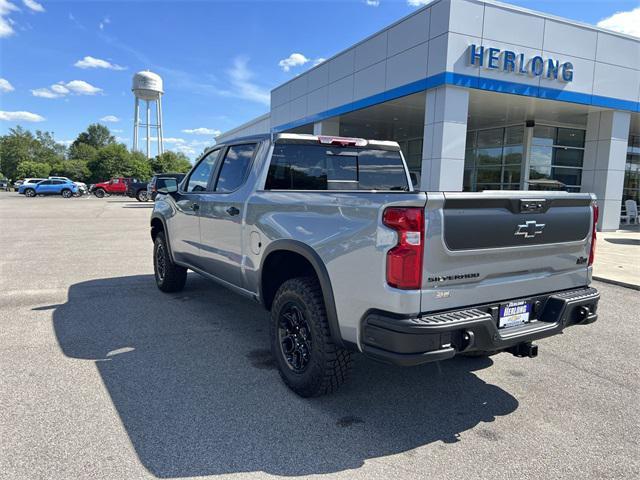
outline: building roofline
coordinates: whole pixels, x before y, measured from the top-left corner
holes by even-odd
[[[539,11],[533,10],[494,0],[465,0],[473,3],[485,5],[486,4],[507,10],[520,13],[525,13],[542,18],[551,20],[570,25],[616,36],[640,43],[640,38],[600,27],[584,22],[577,21],[549,14]],[[437,4],[448,0],[433,0],[433,1],[417,9],[413,12],[401,18],[348,47],[331,56],[319,64],[280,84],[269,91],[272,92],[292,82],[301,76],[306,75],[329,61],[362,44],[383,32],[392,28],[402,22]]]
[[[231,135],[242,129],[244,129],[254,124],[267,119],[270,118],[271,113],[267,112],[244,123],[227,131],[222,132],[218,137],[222,137],[226,136]]]

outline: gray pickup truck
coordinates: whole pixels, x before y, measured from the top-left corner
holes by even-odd
[[[592,195],[580,193],[521,191],[488,191],[476,193],[422,192],[413,188],[399,145],[394,142],[294,134],[280,134],[242,138],[207,150],[182,182],[168,180],[155,204],[151,220],[156,283],[163,292],[175,292],[184,288],[188,268],[262,304],[271,312],[270,339],[272,353],[284,382],[302,397],[331,393],[346,380],[353,351],[404,367],[448,359],[456,355],[483,356],[505,351],[521,357],[536,357],[538,347],[531,342],[562,332],[568,326],[595,322],[599,293],[590,285],[596,233],[597,209]]]

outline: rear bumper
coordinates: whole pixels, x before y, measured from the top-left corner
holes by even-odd
[[[595,288],[586,287],[557,292],[460,309],[428,314],[407,318],[384,312],[372,311],[364,317],[361,330],[361,344],[363,353],[380,360],[402,366],[409,366],[451,358],[457,354],[478,351],[501,351],[522,344],[561,333],[568,326],[591,323],[597,320],[597,308],[600,296]],[[533,308],[530,322],[521,326],[504,329],[498,329],[499,304],[517,300],[532,302]]]

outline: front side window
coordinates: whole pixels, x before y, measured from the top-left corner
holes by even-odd
[[[216,183],[215,191],[220,192],[230,192],[239,188],[242,184],[251,163],[256,146],[256,144],[231,145],[226,154]]]
[[[211,152],[204,158],[200,162],[195,168],[190,175],[186,190],[188,192],[201,192],[206,191],[210,176],[215,166],[219,153],[219,149]],[[157,186],[160,186],[160,179],[156,179]]]
[[[297,190],[409,190],[404,166],[399,152],[370,149],[349,149],[306,144],[277,144],[274,149],[265,187],[266,189]]]

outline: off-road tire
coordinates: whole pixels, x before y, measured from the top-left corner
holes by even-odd
[[[25,189],[24,193],[25,197],[33,198],[36,196],[36,192],[34,189],[28,188],[29,189]]]
[[[139,190],[136,195],[136,199],[140,202],[147,202],[148,200],[148,194],[146,190]]]
[[[99,188],[94,191],[94,196],[97,198],[104,198],[105,194],[106,193],[104,189]]]
[[[334,392],[347,380],[351,365],[351,352],[339,347],[333,342],[330,331],[321,288],[316,278],[312,277],[299,277],[288,280],[281,285],[276,294],[271,310],[270,337],[272,353],[282,379],[289,388],[302,397],[314,397]],[[280,343],[279,330],[282,309],[293,303],[299,307],[309,328],[311,336],[310,360],[303,372],[296,372],[290,366],[286,358]]]
[[[154,241],[154,275],[157,286],[163,292],[169,293],[181,291],[185,286],[187,275],[187,269],[174,263],[171,257],[165,237],[164,232],[159,232]]]

